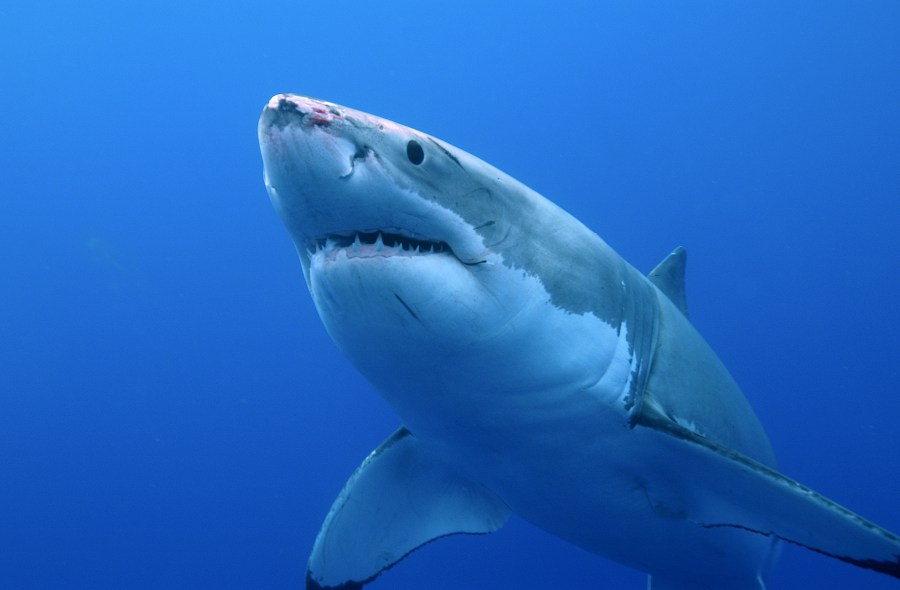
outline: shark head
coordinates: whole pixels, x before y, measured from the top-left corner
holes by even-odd
[[[350,258],[380,258],[382,262],[399,257],[414,259],[420,272],[482,262],[484,244],[473,228],[443,201],[449,196],[446,186],[453,186],[453,198],[475,200],[481,187],[468,177],[451,148],[424,134],[371,115],[329,103],[295,95],[278,95],[269,102],[260,120],[259,133],[265,167],[265,179],[269,194],[300,250],[310,252],[303,262],[307,278],[317,254],[324,250],[332,262],[340,253]]]
[[[551,383],[590,379],[599,380],[619,343],[622,297],[617,288],[621,265],[597,236],[551,202],[481,160],[419,131],[345,107],[297,95],[277,95],[266,105],[258,126],[267,192],[296,244],[311,295],[329,334],[353,363],[389,398],[405,389],[467,390],[527,387],[544,388]],[[550,352],[532,343],[572,339],[555,368],[549,371],[544,362]],[[602,338],[572,325],[587,320],[607,329],[611,337]],[[539,374],[532,367],[543,364]]]

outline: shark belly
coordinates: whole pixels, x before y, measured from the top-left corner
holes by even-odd
[[[679,471],[679,442],[636,423],[644,404],[658,404],[687,425],[706,424],[711,429],[703,432],[771,464],[775,461],[763,430],[726,370],[679,310],[650,284],[621,261],[622,283],[637,284],[628,291],[643,294],[624,307],[624,322],[616,329],[592,316],[567,313],[552,306],[538,281],[519,283],[516,294],[499,292],[503,300],[532,299],[529,290],[541,295],[485,339],[460,342],[436,350],[428,332],[419,332],[411,327],[424,321],[433,329],[450,330],[462,320],[439,313],[435,318],[405,287],[416,282],[399,270],[399,277],[362,293],[335,290],[358,288],[368,270],[315,261],[313,268],[326,286],[313,281],[312,292],[329,330],[344,352],[377,387],[427,454],[462,477],[491,491],[515,513],[539,527],[589,551],[669,579],[705,579],[712,585],[759,579],[773,561],[773,540],[736,529],[704,530],[689,518],[691,505],[719,501],[691,484],[690,474]],[[379,345],[374,353],[371,342],[350,337],[364,324],[375,321]],[[654,362],[646,366],[645,384],[636,385],[639,364],[634,355],[652,347]],[[546,365],[571,369],[546,380]],[[402,339],[413,353],[400,355],[391,353]],[[500,387],[514,391],[515,395],[496,396]],[[498,346],[514,339],[516,346]],[[418,333],[421,341],[407,342]]]
[[[721,362],[674,306],[661,295],[661,324],[669,330],[659,338],[646,389],[630,413],[621,402],[628,387],[621,379],[606,379],[585,388],[566,387],[519,398],[516,405],[492,408],[489,413],[505,419],[486,428],[466,423],[466,416],[445,412],[458,437],[430,437],[426,430],[420,433],[435,455],[471,480],[481,482],[505,501],[512,511],[533,524],[584,549],[668,580],[700,581],[708,587],[757,588],[778,557],[778,540],[733,528],[704,529],[692,516],[697,505],[719,504],[722,519],[740,521],[742,514],[715,491],[693,485],[703,465],[684,461],[682,442],[640,424],[641,403],[657,404],[690,427],[702,424],[712,425],[702,434],[736,446],[749,455],[774,467],[774,457],[763,429]],[[660,399],[650,399],[661,383],[671,383],[696,394],[696,404],[688,405],[667,386]],[[608,367],[609,374],[627,374],[630,366],[624,344],[616,366]],[[678,362],[683,355],[690,355],[693,364]],[[491,407],[486,398],[469,402]],[[404,423],[416,424],[414,417]]]

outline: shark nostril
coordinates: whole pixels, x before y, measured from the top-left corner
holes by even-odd
[[[363,145],[357,149],[350,158],[349,163],[349,171],[345,174],[341,175],[341,179],[347,179],[351,177],[355,171],[356,163],[359,161],[365,161],[374,151],[368,146]]]
[[[354,163],[357,160],[365,160],[372,153],[372,149],[368,146],[363,146],[359,147],[353,155],[351,159]]]

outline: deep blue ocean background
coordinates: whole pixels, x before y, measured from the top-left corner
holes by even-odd
[[[900,3],[893,0],[760,2],[687,1],[427,2],[70,2],[34,0],[0,5],[0,589],[301,589],[308,552],[329,506],[352,471],[400,422],[334,347],[315,315],[291,241],[267,199],[256,137],[257,116],[270,96],[283,91],[312,95],[386,117],[433,134],[502,168],[576,215],[640,270],[648,271],[679,243],[689,249],[688,296],[693,320],[729,367],[768,429],[783,471],[895,532],[900,531],[900,233]],[[449,538],[430,544],[372,584],[371,589],[643,589],[644,575],[579,550],[515,518],[494,536]],[[898,588],[897,581],[788,546],[768,588]]]

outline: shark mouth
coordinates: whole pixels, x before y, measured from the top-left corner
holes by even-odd
[[[477,265],[485,262],[485,260],[462,260],[453,250],[447,242],[418,239],[397,233],[375,231],[373,232],[356,232],[348,234],[333,234],[309,240],[307,247],[307,253],[310,258],[317,255],[323,255],[329,258],[336,256],[338,251],[343,251],[348,258],[386,257],[401,256],[413,257],[427,255],[450,255],[464,265]]]

